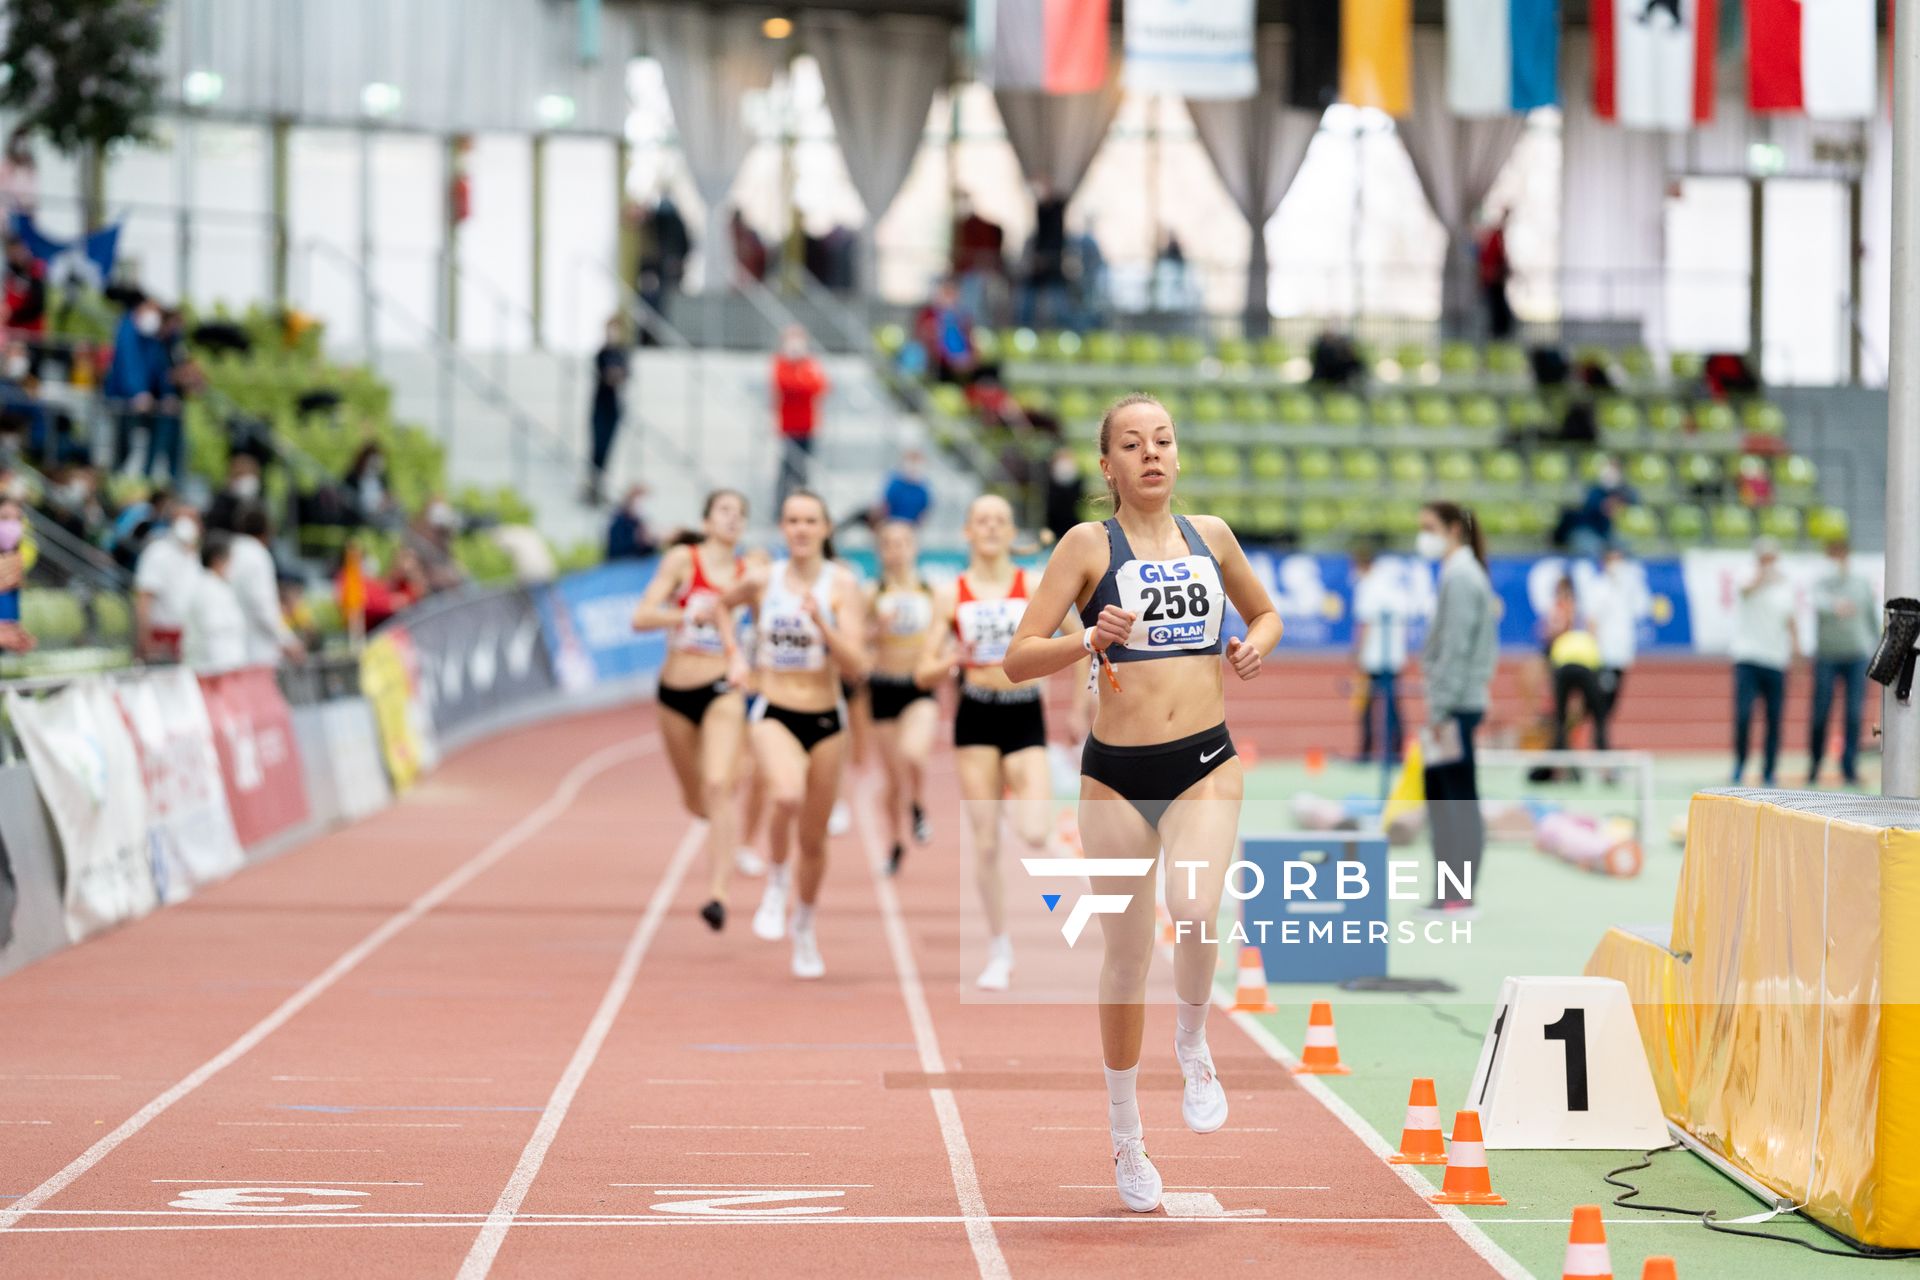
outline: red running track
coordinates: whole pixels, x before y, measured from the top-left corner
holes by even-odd
[[[760,885],[740,884],[730,929],[715,937],[697,920],[699,835],[678,810],[648,712],[625,710],[528,729],[467,751],[389,811],[0,982],[0,1275],[284,1276],[685,1275],[706,1267],[784,1276],[1181,1274],[1243,1261],[1308,1276],[1520,1274],[1455,1213],[1441,1217],[1232,1020],[1217,1018],[1211,1040],[1235,1110],[1223,1132],[1199,1138],[1180,1126],[1168,1011],[1151,1012],[1141,1100],[1174,1213],[1128,1214],[1111,1189],[1092,1008],[964,1002],[957,906],[961,852],[950,762],[935,760],[931,806],[940,837],[890,883],[872,872],[872,803],[862,783],[860,829],[835,841],[819,926],[829,977],[806,985],[787,976],[787,946],[757,942],[744,927]]]

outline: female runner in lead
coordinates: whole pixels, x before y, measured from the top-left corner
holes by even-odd
[[[798,845],[797,905],[793,914],[792,972],[798,978],[815,979],[825,975],[814,928],[814,910],[825,869],[829,817],[838,794],[846,747],[839,680],[863,678],[867,665],[864,596],[852,574],[826,557],[831,524],[824,501],[810,491],[794,490],[783,501],[780,523],[788,554],[742,594],[755,603],[758,691],[749,714],[752,745],[766,790],[771,861],[765,893],[752,923],[755,936],[772,941],[786,934],[790,852]]]
[[[876,539],[881,578],[873,590],[869,608],[873,622],[875,662],[865,686],[886,779],[886,812],[891,840],[889,873],[897,873],[905,852],[905,835],[909,822],[914,842],[924,845],[932,839],[923,804],[923,780],[939,709],[931,693],[917,684],[914,675],[934,618],[934,592],[918,573],[916,535],[911,523],[891,520],[882,526]]]
[[[1036,853],[1046,844],[1050,793],[1042,680],[1032,676],[1017,682],[1002,667],[1008,645],[1028,614],[1029,584],[1025,571],[1013,562],[1010,551],[1015,529],[1011,507],[1004,498],[985,494],[970,504],[964,530],[971,554],[966,571],[938,594],[933,625],[918,679],[928,689],[949,677],[957,661],[962,677],[954,723],[955,761],[975,847],[975,876],[991,933],[987,963],[975,982],[982,990],[1007,991],[1014,966],[1011,940],[1007,932],[999,841],[1004,796],[1012,795],[1011,815],[1016,836]],[[1048,668],[1048,672],[1086,658],[1078,647],[1076,620],[1066,662]],[[1075,693],[1076,731],[1085,726],[1084,680]]]
[[[1083,752],[1079,825],[1087,857],[1152,858],[1165,848],[1167,905],[1175,923],[1176,1057],[1184,1078],[1183,1117],[1194,1132],[1213,1132],[1226,1121],[1227,1103],[1206,1043],[1205,1024],[1217,958],[1217,941],[1201,940],[1216,922],[1226,872],[1234,855],[1244,776],[1224,721],[1223,654],[1240,680],[1252,680],[1281,636],[1281,622],[1230,528],[1218,518],[1176,516],[1169,508],[1179,464],[1174,423],[1153,397],[1132,394],[1114,403],[1100,425],[1101,467],[1117,510],[1113,519],[1074,526],[1057,546],[1005,659],[1008,678],[1026,681],[1066,667],[1090,651],[1106,667],[1093,730]],[[1116,1184],[1125,1205],[1148,1213],[1160,1203],[1162,1182],[1145,1151],[1135,1084],[1144,1025],[1144,994],[1156,935],[1151,872],[1142,877],[1090,877],[1094,893],[1131,895],[1126,912],[1100,916],[1106,945],[1098,995]],[[1229,599],[1247,624],[1247,639],[1221,642],[1222,614]],[[1054,637],[1059,622],[1076,606],[1088,628],[1080,637]]]
[[[743,569],[736,550],[747,513],[746,499],[737,491],[722,489],[708,495],[703,511],[704,537],[672,547],[665,555],[634,613],[633,625],[636,631],[669,630],[668,653],[659,678],[660,730],[688,812],[708,820],[709,900],[699,913],[714,931],[724,928],[729,874],[737,856],[734,800],[745,729],[744,682],[747,672],[736,648],[731,612],[721,597],[737,586]]]

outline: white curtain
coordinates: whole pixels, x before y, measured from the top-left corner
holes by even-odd
[[[1089,94],[1051,95],[1034,91],[996,90],[994,96],[1011,146],[1029,183],[1043,184],[1059,197],[1069,200],[1082,181],[1120,106],[1122,92],[1117,76],[1118,58],[1113,58],[1108,81],[1097,91]]]
[[[849,177],[869,215],[860,235],[860,267],[863,287],[873,289],[873,246],[877,225],[904,184],[921,143],[935,92],[947,81],[951,28],[945,21],[927,18],[859,15],[824,11],[807,15],[805,30],[807,45],[820,66],[827,103]]]
[[[759,29],[764,15],[752,12],[673,6],[645,10],[645,28],[650,50],[661,66],[682,154],[707,213],[704,243],[708,290],[724,289],[732,277],[733,255],[725,200],[753,140],[742,111],[745,94],[766,88],[788,52],[783,43],[766,39]]]
[[[1474,279],[1474,220],[1525,129],[1524,118],[1519,115],[1465,120],[1452,114],[1447,102],[1445,36],[1438,30],[1417,30],[1414,37],[1413,110],[1407,118],[1396,121],[1396,127],[1431,207],[1448,234],[1448,251],[1443,273],[1443,316],[1452,320],[1466,314],[1471,306]]]
[[[1566,319],[1639,319],[1645,342],[1664,348],[1664,225],[1667,178],[1667,137],[1661,133],[1622,128],[1593,114],[1591,41],[1583,31],[1565,38],[1562,143],[1561,308]]]
[[[1255,97],[1234,101],[1187,101],[1187,106],[1203,145],[1224,186],[1249,225],[1251,235],[1245,303],[1247,330],[1258,335],[1268,331],[1268,264],[1265,230],[1301,167],[1323,113],[1288,107],[1290,39],[1284,28],[1263,29],[1256,50],[1259,84]]]

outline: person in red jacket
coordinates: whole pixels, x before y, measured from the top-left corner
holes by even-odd
[[[806,330],[794,325],[785,331],[772,368],[773,403],[782,440],[782,459],[777,502],[782,502],[792,489],[808,487],[807,469],[818,419],[818,403],[829,387],[824,371],[810,353]]]

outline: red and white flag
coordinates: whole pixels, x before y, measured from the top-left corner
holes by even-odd
[[[1718,0],[1593,0],[1590,11],[1593,36],[1595,113],[1630,128],[1681,131],[1712,120]]]
[[[1747,0],[1750,107],[1757,112],[1793,112],[1824,120],[1869,119],[1875,111],[1877,62],[1874,0]]]

